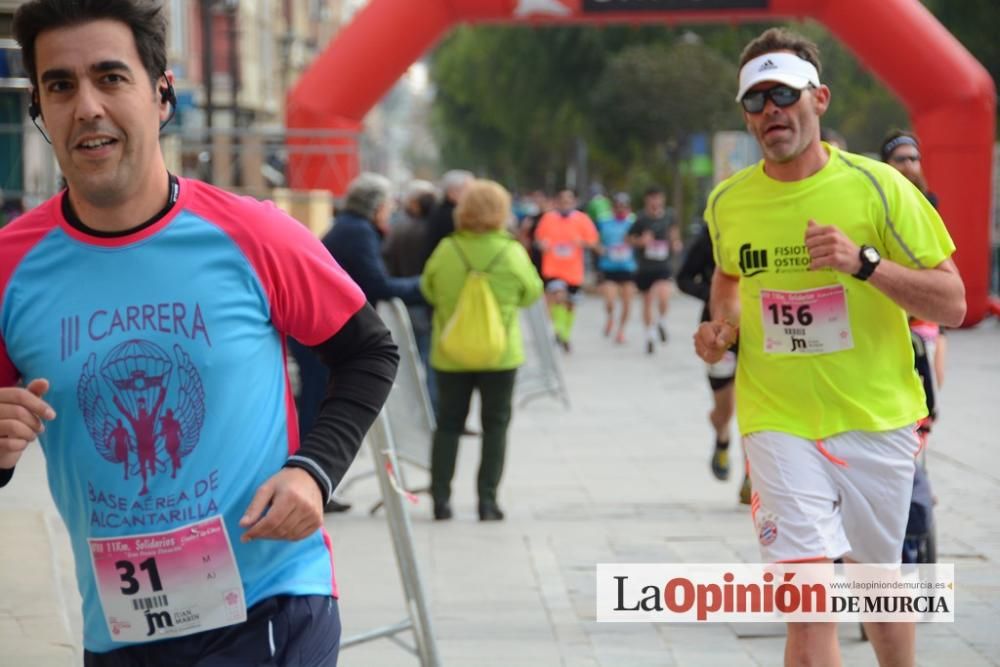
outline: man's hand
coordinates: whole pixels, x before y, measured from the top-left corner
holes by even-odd
[[[825,226],[817,224],[814,220],[809,220],[805,234],[805,243],[811,259],[810,270],[829,268],[850,275],[857,274],[861,270],[860,248],[835,226]]]
[[[712,321],[701,323],[694,336],[696,354],[707,363],[712,364],[719,362],[724,356],[726,351],[736,342],[738,334],[738,328],[725,321]]]
[[[14,387],[0,388],[0,468],[13,468],[26,448],[45,428],[43,420],[52,420],[57,416],[52,407],[41,398],[49,389],[49,382],[44,379],[35,379],[26,388]]]
[[[319,486],[309,473],[299,468],[284,468],[263,484],[257,491],[240,523],[241,528],[249,528],[240,539],[245,543],[255,539],[271,539],[295,541],[307,538],[323,525],[323,499]]]

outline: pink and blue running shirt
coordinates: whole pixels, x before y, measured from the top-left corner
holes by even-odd
[[[61,211],[61,194],[0,230],[0,387],[44,377],[52,384],[46,399],[58,414],[41,436],[52,494],[71,536],[84,612],[84,646],[102,653],[124,645],[113,638],[99,599],[88,539],[159,533],[217,516],[228,530],[247,606],[277,594],[336,595],[330,539],[323,530],[299,542],[263,540],[241,545],[239,521],[259,486],[276,473],[300,442],[285,361],[285,335],[312,346],[331,338],[365,303],[364,295],[306,228],[270,204],[238,197],[196,181],[181,179],[179,197],[167,216],[128,236],[109,238],[90,236],[69,225]]]

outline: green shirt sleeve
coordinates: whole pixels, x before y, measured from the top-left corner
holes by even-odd
[[[881,179],[886,198],[887,212],[883,234],[883,241],[888,252],[888,259],[913,269],[933,268],[950,258],[956,248],[939,214],[925,196],[903,176],[890,166]]]
[[[426,263],[420,278],[420,289],[425,299],[431,306],[435,305],[437,298],[435,291],[435,277],[441,262],[440,257],[440,253],[441,249],[444,244],[439,243],[437,247],[432,254]]]
[[[707,201],[707,205],[703,216],[707,225],[714,261],[719,270],[728,275],[733,276],[739,275],[739,268],[730,262],[726,261],[721,249],[720,236],[720,231],[716,217],[717,208],[719,203],[718,199],[724,191],[719,185],[713,191],[710,195]]]

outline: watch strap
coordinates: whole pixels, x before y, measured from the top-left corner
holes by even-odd
[[[862,281],[866,281],[873,273],[879,262],[871,262],[866,256],[865,251],[871,246],[862,245],[859,250],[859,258],[861,262],[861,266],[858,272],[852,275],[855,278]]]

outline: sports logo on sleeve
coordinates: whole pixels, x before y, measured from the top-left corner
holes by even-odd
[[[124,479],[141,476],[140,496],[148,494],[148,477],[168,472],[175,478],[184,458],[192,452],[198,443],[205,416],[205,401],[202,381],[188,354],[176,343],[173,348],[173,358],[153,342],[131,338],[112,349],[98,366],[96,353],[91,353],[84,365],[78,386],[78,401],[89,434],[97,450],[107,462],[121,466]]]

